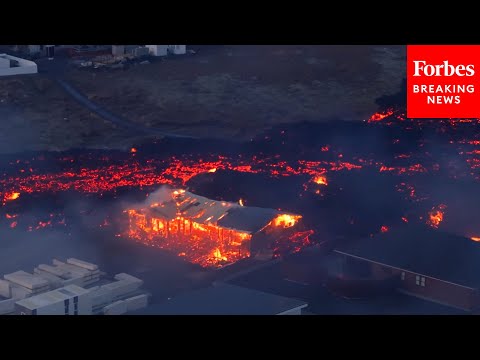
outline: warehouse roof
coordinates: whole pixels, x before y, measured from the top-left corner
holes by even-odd
[[[461,285],[475,288],[480,287],[480,243],[473,241],[468,238],[443,232],[424,226],[407,226],[375,236],[359,240],[344,246],[339,247],[334,251],[405,270]]]
[[[137,315],[277,315],[290,310],[304,308],[308,306],[306,302],[299,300],[271,294],[242,287],[226,284],[206,288],[186,293],[175,297],[163,303],[152,305],[148,307],[131,313]]]
[[[180,212],[183,217],[191,219],[200,224],[214,224],[220,227],[250,233],[254,233],[260,230],[268,224],[279,215],[288,213],[273,209],[254,207],[245,207],[233,202],[218,201],[209,199],[183,190],[175,189],[171,189],[158,193],[153,193],[150,199],[152,211],[158,213],[161,217],[174,220]]]

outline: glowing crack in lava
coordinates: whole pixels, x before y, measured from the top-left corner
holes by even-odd
[[[374,113],[368,120],[369,123],[382,121],[383,120],[393,115],[394,114],[394,110],[392,109],[388,109],[387,111]]]
[[[129,221],[129,226],[126,232],[127,237],[148,245],[159,247],[171,251],[193,263],[206,267],[219,267],[259,253],[271,253],[272,257],[277,256],[284,249],[294,251],[310,243],[310,237],[314,232],[298,228],[301,219],[300,215],[282,213],[273,209],[245,207],[235,203],[211,200],[183,190],[162,188],[161,190],[150,195],[148,204],[143,205],[126,210]],[[282,244],[282,242],[291,242],[291,244]]]
[[[429,216],[427,220],[427,224],[434,228],[438,228],[440,224],[443,220],[445,211],[447,207],[443,204],[441,204],[436,207],[433,207],[431,211],[428,214]]]

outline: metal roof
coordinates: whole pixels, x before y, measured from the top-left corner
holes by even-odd
[[[402,226],[404,227],[371,237],[361,239],[335,249],[338,252],[376,262],[426,276],[468,287],[476,288],[480,287],[480,243],[464,237],[432,229],[426,226]]]
[[[308,306],[306,302],[299,300],[271,294],[242,287],[226,284],[206,288],[186,293],[175,297],[165,302],[132,312],[131,314],[140,315],[276,315],[291,310]]]
[[[155,199],[155,192],[149,200],[152,212],[164,218],[171,220],[175,219],[179,213],[184,217],[192,220],[200,224],[213,224],[219,227],[250,233],[254,233],[260,230],[276,217],[282,214],[286,214],[295,215],[290,213],[267,208],[251,207],[245,207],[233,202],[218,201],[206,198],[183,190],[175,189],[169,189],[166,194],[164,191],[161,196]]]

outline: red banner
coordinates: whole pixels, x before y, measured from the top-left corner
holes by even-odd
[[[480,82],[476,72],[480,72],[480,45],[407,45],[407,117],[412,118],[480,118]]]

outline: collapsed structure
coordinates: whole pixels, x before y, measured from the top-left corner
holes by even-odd
[[[175,252],[180,256],[184,256],[190,261],[206,267],[211,266],[217,267],[234,262],[246,257],[264,255],[273,256],[282,242],[288,242],[298,238],[297,232],[301,229],[301,216],[272,209],[253,207],[246,207],[236,203],[212,200],[180,189],[164,189],[150,195],[149,203],[141,207],[126,210],[129,218],[128,236],[147,244],[160,247]],[[303,240],[308,239],[309,232],[305,232]]]
[[[148,303],[148,294],[140,288],[144,281],[124,273],[116,274],[113,279],[106,278],[97,265],[73,258],[69,258],[64,262],[54,259],[52,265],[40,264],[34,270],[33,274],[21,270],[4,276],[0,281],[0,315],[8,314],[27,315],[65,315],[120,314],[146,307]]]

